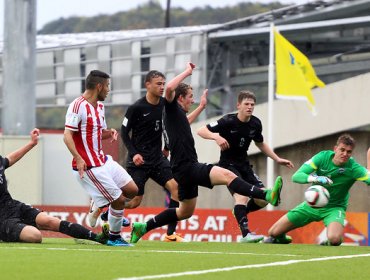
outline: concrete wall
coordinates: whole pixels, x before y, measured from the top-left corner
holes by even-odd
[[[19,161],[5,171],[8,183],[8,189],[14,199],[20,200],[26,203],[38,204],[42,203],[43,172],[43,155],[44,139],[40,138],[39,144],[30,151]],[[14,151],[28,143],[31,138],[28,136],[4,136],[0,138],[0,154],[4,157]]]

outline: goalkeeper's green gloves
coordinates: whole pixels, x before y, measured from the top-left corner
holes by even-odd
[[[307,181],[309,183],[315,183],[325,185],[329,185],[333,184],[333,181],[329,178],[325,176],[319,176],[313,175],[309,175]]]

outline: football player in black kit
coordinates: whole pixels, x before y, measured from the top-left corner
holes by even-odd
[[[221,150],[219,166],[228,169],[247,182],[260,188],[264,188],[264,185],[254,172],[249,162],[247,152],[253,139],[256,146],[266,155],[278,163],[292,169],[294,166],[291,161],[279,157],[269,146],[264,140],[262,133],[262,124],[259,118],[253,115],[256,99],[254,93],[247,91],[241,91],[238,96],[237,105],[237,113],[227,114],[218,120],[198,129],[198,135],[206,139],[214,140]],[[262,235],[255,234],[249,231],[247,214],[265,207],[268,203],[264,200],[256,199],[249,199],[249,197],[238,194],[231,190],[230,191],[235,201],[233,212],[242,234],[241,242],[251,243],[260,241],[265,237]]]
[[[128,150],[127,164],[126,169],[138,186],[139,191],[137,196],[127,203],[126,208],[131,209],[138,207],[141,203],[144,194],[145,184],[150,178],[170,192],[171,197],[168,208],[175,208],[179,207],[177,182],[174,180],[167,156],[166,151],[162,151],[162,116],[164,105],[164,101],[163,94],[165,86],[165,75],[158,71],[154,70],[148,72],[145,79],[146,95],[138,100],[128,108],[121,127],[121,137]],[[167,233],[163,241],[174,242],[182,242],[186,241],[181,235],[175,232],[178,221],[168,224]],[[200,106],[187,116],[190,123],[200,114],[202,107]]]
[[[165,75],[158,71],[154,70],[148,72],[145,79],[146,95],[138,100],[128,108],[121,127],[121,137],[128,150],[127,164],[126,169],[136,183],[139,189],[138,195],[128,203],[126,208],[135,208],[139,206],[143,198],[146,182],[150,178],[170,192],[171,196],[169,207],[175,208],[179,206],[178,198],[177,183],[173,178],[169,162],[162,150],[162,113],[164,106],[164,100],[163,96],[165,85]],[[177,222],[169,224],[164,241],[170,241],[181,242],[185,241],[176,231]]]
[[[38,143],[39,130],[36,128],[31,131],[31,140],[27,144],[4,157],[0,156],[0,240],[4,242],[17,242],[38,243],[42,243],[42,235],[40,230],[46,230],[60,232],[78,239],[85,239],[94,241],[105,244],[108,239],[108,233],[96,234],[81,225],[66,221],[62,221],[56,217],[50,216],[40,210],[19,201],[13,199],[8,190],[5,174],[5,170],[10,167],[18,161]]]
[[[166,141],[171,153],[171,166],[174,177],[178,184],[178,190],[180,205],[178,208],[168,208],[156,216],[145,223],[133,223],[130,243],[136,243],[146,232],[170,223],[191,217],[194,211],[198,194],[198,185],[212,189],[214,185],[226,185],[234,192],[246,196],[266,200],[273,205],[278,205],[280,198],[280,193],[282,186],[282,178],[278,177],[272,190],[263,190],[252,185],[246,182],[227,169],[212,165],[199,163],[197,157],[191,128],[186,115],[194,101],[192,90],[191,86],[182,83],[183,80],[192,74],[195,65],[188,63],[186,69],[168,83],[165,93],[165,107],[163,120],[165,127],[164,131]]]

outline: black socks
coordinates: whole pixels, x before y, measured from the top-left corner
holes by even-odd
[[[75,238],[80,239],[96,240],[96,234],[81,225],[74,223],[73,223],[66,221],[61,221],[59,229],[59,232],[70,236]]]
[[[261,209],[265,207],[266,206],[261,206],[257,205],[255,201],[253,200],[255,199],[249,199],[249,200],[246,206],[247,210],[247,215],[249,212],[253,212]]]
[[[237,177],[228,186],[230,190],[234,191],[234,192],[244,196],[256,198],[265,200],[266,194],[265,190],[260,189],[260,188],[250,184],[247,182],[238,177]]]
[[[156,216],[151,219],[147,222],[147,231],[166,225],[179,221],[178,220],[176,213],[176,209],[174,208],[168,208]]]
[[[248,228],[247,208],[245,205],[240,205],[240,204],[234,206],[234,210],[233,212],[235,217],[237,221],[243,237],[244,237],[250,232]]]
[[[177,225],[177,221],[169,224],[168,223],[167,234],[168,235],[172,235],[176,230]],[[170,202],[168,208],[178,208],[179,206],[179,202],[172,199],[170,199]]]

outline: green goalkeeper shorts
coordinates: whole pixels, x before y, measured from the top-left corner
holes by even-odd
[[[346,215],[346,213],[344,209],[340,207],[325,208],[314,208],[310,206],[305,202],[303,202],[288,212],[287,215],[288,220],[296,226],[301,227],[313,222],[323,221],[326,227],[333,222],[337,222],[344,226],[344,222]]]

